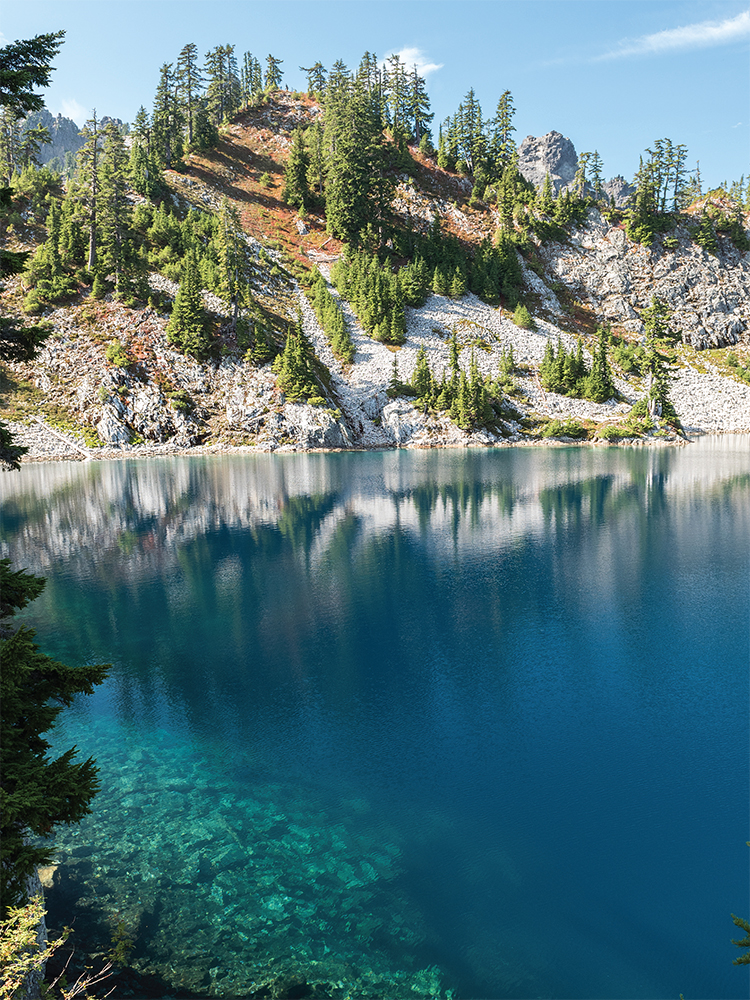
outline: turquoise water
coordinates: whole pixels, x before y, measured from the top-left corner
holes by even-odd
[[[35,466],[1,477],[3,553],[49,579],[44,595],[27,611],[45,651],[69,663],[113,661],[109,682],[63,715],[55,744],[97,756],[103,784],[91,817],[58,837],[60,862],[49,906],[77,916],[77,933],[101,945],[120,920],[135,942],[130,964],[165,994],[294,996],[646,998],[733,998],[747,994],[748,972],[733,966],[731,911],[748,917],[748,680],[750,600],[750,438],[733,436],[660,451],[574,448],[201,458]]]

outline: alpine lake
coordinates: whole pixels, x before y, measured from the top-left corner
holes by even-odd
[[[55,832],[56,865],[48,874],[48,924],[72,923],[79,951],[102,954],[119,938],[137,987],[121,972],[118,995],[411,998],[734,998],[747,995],[748,971],[734,965],[732,912],[748,918],[748,666],[750,655],[750,436],[725,436],[674,448],[555,447],[449,451],[215,456],[31,465],[0,477],[2,556],[48,579],[44,594],[23,613],[44,652],[66,663],[112,662],[109,680],[61,714],[51,737],[55,754],[73,745],[99,762],[101,787],[84,822]]]

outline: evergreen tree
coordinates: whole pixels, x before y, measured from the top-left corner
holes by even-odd
[[[451,298],[457,299],[462,297],[465,293],[466,289],[466,279],[459,265],[456,265],[451,280],[449,293]]]
[[[176,66],[176,92],[187,131],[187,142],[189,149],[194,147],[196,121],[203,80],[198,64],[198,49],[194,43],[187,43],[180,52]]]
[[[738,939],[732,939],[733,944],[741,948],[750,949],[750,923],[744,919],[731,914],[732,922],[739,928],[745,932],[744,938]],[[734,965],[746,965],[750,964],[750,950],[746,950],[736,958],[732,960]]]
[[[430,125],[435,116],[430,110],[430,101],[427,93],[424,79],[418,74],[416,65],[414,65],[410,79],[410,107],[412,122],[412,133],[414,140],[419,144],[420,150],[427,153],[428,149],[422,150],[422,146],[430,137]]]
[[[537,204],[537,207],[540,213],[548,216],[552,214],[554,210],[554,195],[550,173],[547,171],[545,178]]]
[[[608,353],[609,331],[604,327],[600,327],[597,348],[594,352],[591,371],[586,381],[586,396],[594,402],[605,402],[617,394],[608,360]]]
[[[597,202],[601,200],[603,193],[603,177],[602,175],[603,163],[598,151],[595,150],[590,156],[590,183],[593,197]]]
[[[669,389],[671,378],[666,357],[658,350],[652,337],[647,336],[645,340],[643,358],[641,362],[641,368],[648,380],[648,391],[647,395],[649,415],[658,417],[662,416],[674,419],[676,415],[671,400]]]
[[[585,196],[588,183],[587,172],[592,154],[588,152],[582,152],[578,157],[578,163],[573,182],[573,190],[576,197],[582,200]]]
[[[101,135],[95,108],[91,118],[87,121],[81,134],[85,140],[84,146],[79,151],[77,159],[82,189],[85,193],[88,218],[89,245],[87,267],[90,272],[94,272],[97,261],[97,250],[98,212],[100,199],[99,188],[100,179],[99,172],[99,164]]]
[[[313,94],[323,94],[325,89],[327,76],[326,71],[322,64],[318,61],[310,68],[300,67],[300,70],[307,75],[308,93]]]
[[[16,166],[19,161],[19,151],[21,138],[20,125],[20,120],[12,109],[4,106],[0,111],[0,175],[4,178],[6,185],[10,185]]]
[[[184,274],[174,301],[172,312],[166,331],[167,340],[184,353],[200,358],[208,353],[210,346],[206,333],[207,319],[203,306],[199,269],[194,251],[189,251],[185,263]]]
[[[219,134],[217,129],[211,119],[208,106],[207,98],[203,95],[198,101],[196,106],[193,145],[196,150],[203,150],[208,149],[216,145],[219,139]]]
[[[693,238],[695,242],[710,254],[716,255],[718,251],[718,242],[710,214],[704,207],[698,228]]]
[[[511,91],[505,90],[499,99],[495,116],[490,123],[493,126],[490,139],[489,149],[494,178],[500,178],[505,170],[509,165],[516,151],[516,145],[512,135],[516,130],[512,123],[515,112]]]
[[[131,144],[129,164],[129,174],[130,182],[134,190],[152,200],[160,192],[162,185],[162,173],[158,162],[152,154],[151,147],[151,129],[149,119],[145,108],[141,106],[131,129]]]
[[[179,160],[183,152],[183,142],[182,133],[184,121],[176,95],[176,81],[172,64],[164,63],[161,68],[152,117],[152,134],[153,152],[158,162],[166,169],[171,169],[173,164]]]
[[[288,333],[283,353],[278,356],[273,365],[273,369],[277,376],[277,384],[287,398],[292,401],[318,398],[318,390],[310,362],[310,349],[301,327],[299,320],[295,330]]]
[[[25,170],[32,164],[39,165],[40,148],[51,141],[49,130],[44,126],[38,125],[34,127],[26,127],[21,131],[18,146],[18,160]]]
[[[266,58],[266,70],[264,84],[266,90],[278,89],[281,85],[282,79],[281,64],[284,62],[270,54]]]
[[[396,132],[407,128],[408,103],[408,83],[405,66],[401,62],[399,54],[393,54],[387,58],[388,67],[386,71],[387,104],[388,120],[395,136]]]
[[[48,838],[56,825],[78,822],[90,811],[90,801],[98,789],[97,770],[93,759],[77,760],[75,746],[55,759],[49,758],[50,744],[45,737],[63,707],[71,705],[76,694],[91,692],[106,677],[109,667],[105,665],[72,668],[56,662],[42,653],[34,640],[34,630],[12,621],[13,616],[41,593],[45,581],[22,571],[12,571],[8,558],[0,561],[0,645],[3,667],[0,677],[0,710],[2,721],[0,732],[0,867],[3,919],[8,908],[25,902],[27,881],[37,867],[51,862],[53,850],[39,838]]]
[[[69,269],[83,267],[86,261],[87,243],[86,245],[84,212],[74,183],[69,183],[66,194],[61,206],[61,216],[58,246],[62,267]]]
[[[670,324],[671,311],[665,302],[656,297],[652,297],[651,305],[641,311],[640,317],[644,324],[645,337],[652,340],[661,339],[670,339],[672,335]]]
[[[259,61],[249,52],[245,52],[243,56],[243,63],[240,78],[241,104],[246,108],[254,103],[263,90],[262,73]]]
[[[32,112],[44,109],[44,97],[33,92],[33,88],[39,87],[43,89],[49,86],[52,69],[51,63],[61,47],[65,34],[64,30],[52,33],[41,34],[29,39],[5,44],[0,50],[0,108],[7,109],[16,119],[20,119]]]
[[[310,159],[305,148],[302,129],[297,127],[293,133],[290,155],[285,168],[285,184],[283,194],[284,201],[291,206],[301,209],[305,209],[308,191],[307,184],[307,175],[310,163]]]
[[[427,400],[429,398],[431,386],[431,374],[425,351],[424,346],[420,346],[418,351],[414,370],[411,380],[411,386],[415,391],[417,399]]]
[[[99,215],[100,237],[99,243],[100,261],[104,274],[115,273],[115,295],[131,291],[136,259],[132,243],[132,210],[127,197],[127,179],[128,155],[123,138],[114,123],[110,122],[105,126],[101,163],[101,209]]]
[[[389,209],[394,183],[387,171],[387,158],[381,123],[361,82],[355,83],[350,93],[330,94],[332,84],[329,79],[329,94],[326,98],[325,125],[325,141],[329,151],[326,182],[326,206],[328,231],[349,243],[357,244],[361,230],[369,223],[382,229]]]
[[[234,53],[234,46],[228,45],[217,46],[206,54],[204,68],[207,84],[205,101],[208,117],[216,129],[230,119],[239,107],[242,96],[242,89]]]
[[[481,106],[476,98],[474,90],[470,87],[451,122],[450,136],[452,130],[458,160],[456,164],[457,168],[463,163],[468,173],[473,174],[476,168],[483,160],[487,151],[487,141],[484,129]]]
[[[221,204],[217,237],[218,245],[219,285],[219,294],[232,311],[232,334],[236,332],[241,299],[249,294],[244,280],[245,264],[245,242],[238,213],[225,196]]]
[[[309,160],[306,179],[308,188],[314,190],[319,195],[323,194],[325,171],[324,144],[324,126],[318,118],[306,132],[306,138],[309,144]]]
[[[371,103],[374,114],[384,123],[389,120],[387,113],[388,92],[387,71],[384,67],[382,70],[374,53],[366,51],[361,59],[355,79],[361,84]]]

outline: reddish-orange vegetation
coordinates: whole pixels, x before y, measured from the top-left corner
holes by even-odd
[[[195,202],[196,191],[190,192],[190,180],[224,195],[237,208],[245,232],[263,242],[278,242],[291,257],[307,263],[321,250],[329,257],[338,256],[343,244],[327,235],[324,213],[310,212],[303,220],[308,233],[299,233],[297,212],[283,202],[284,172],[295,127],[310,125],[323,111],[313,98],[278,90],[269,99],[268,103],[240,113],[222,136],[218,146],[201,154],[193,153],[188,158],[189,168],[186,175],[169,174],[175,186]],[[461,205],[466,221],[463,225],[450,213],[442,216],[442,228],[466,243],[475,244],[495,231],[492,213],[484,206],[468,210],[466,205],[470,191],[467,181],[459,175],[440,169],[433,159],[421,153],[416,146],[409,149],[416,166],[415,179],[418,187],[427,198]]]

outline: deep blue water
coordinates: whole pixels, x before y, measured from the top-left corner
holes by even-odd
[[[55,741],[98,757],[103,785],[90,818],[59,837],[62,874],[73,872],[79,906],[109,927],[122,918],[136,939],[133,964],[181,987],[218,995],[251,992],[272,976],[306,978],[323,995],[406,996],[606,998],[736,998],[748,994],[748,972],[734,966],[732,911],[748,917],[748,668],[750,656],[750,438],[732,436],[659,451],[575,448],[200,458],[35,466],[1,478],[3,553],[49,579],[44,594],[27,613],[45,651],[69,663],[112,661],[107,684],[63,715]]]

